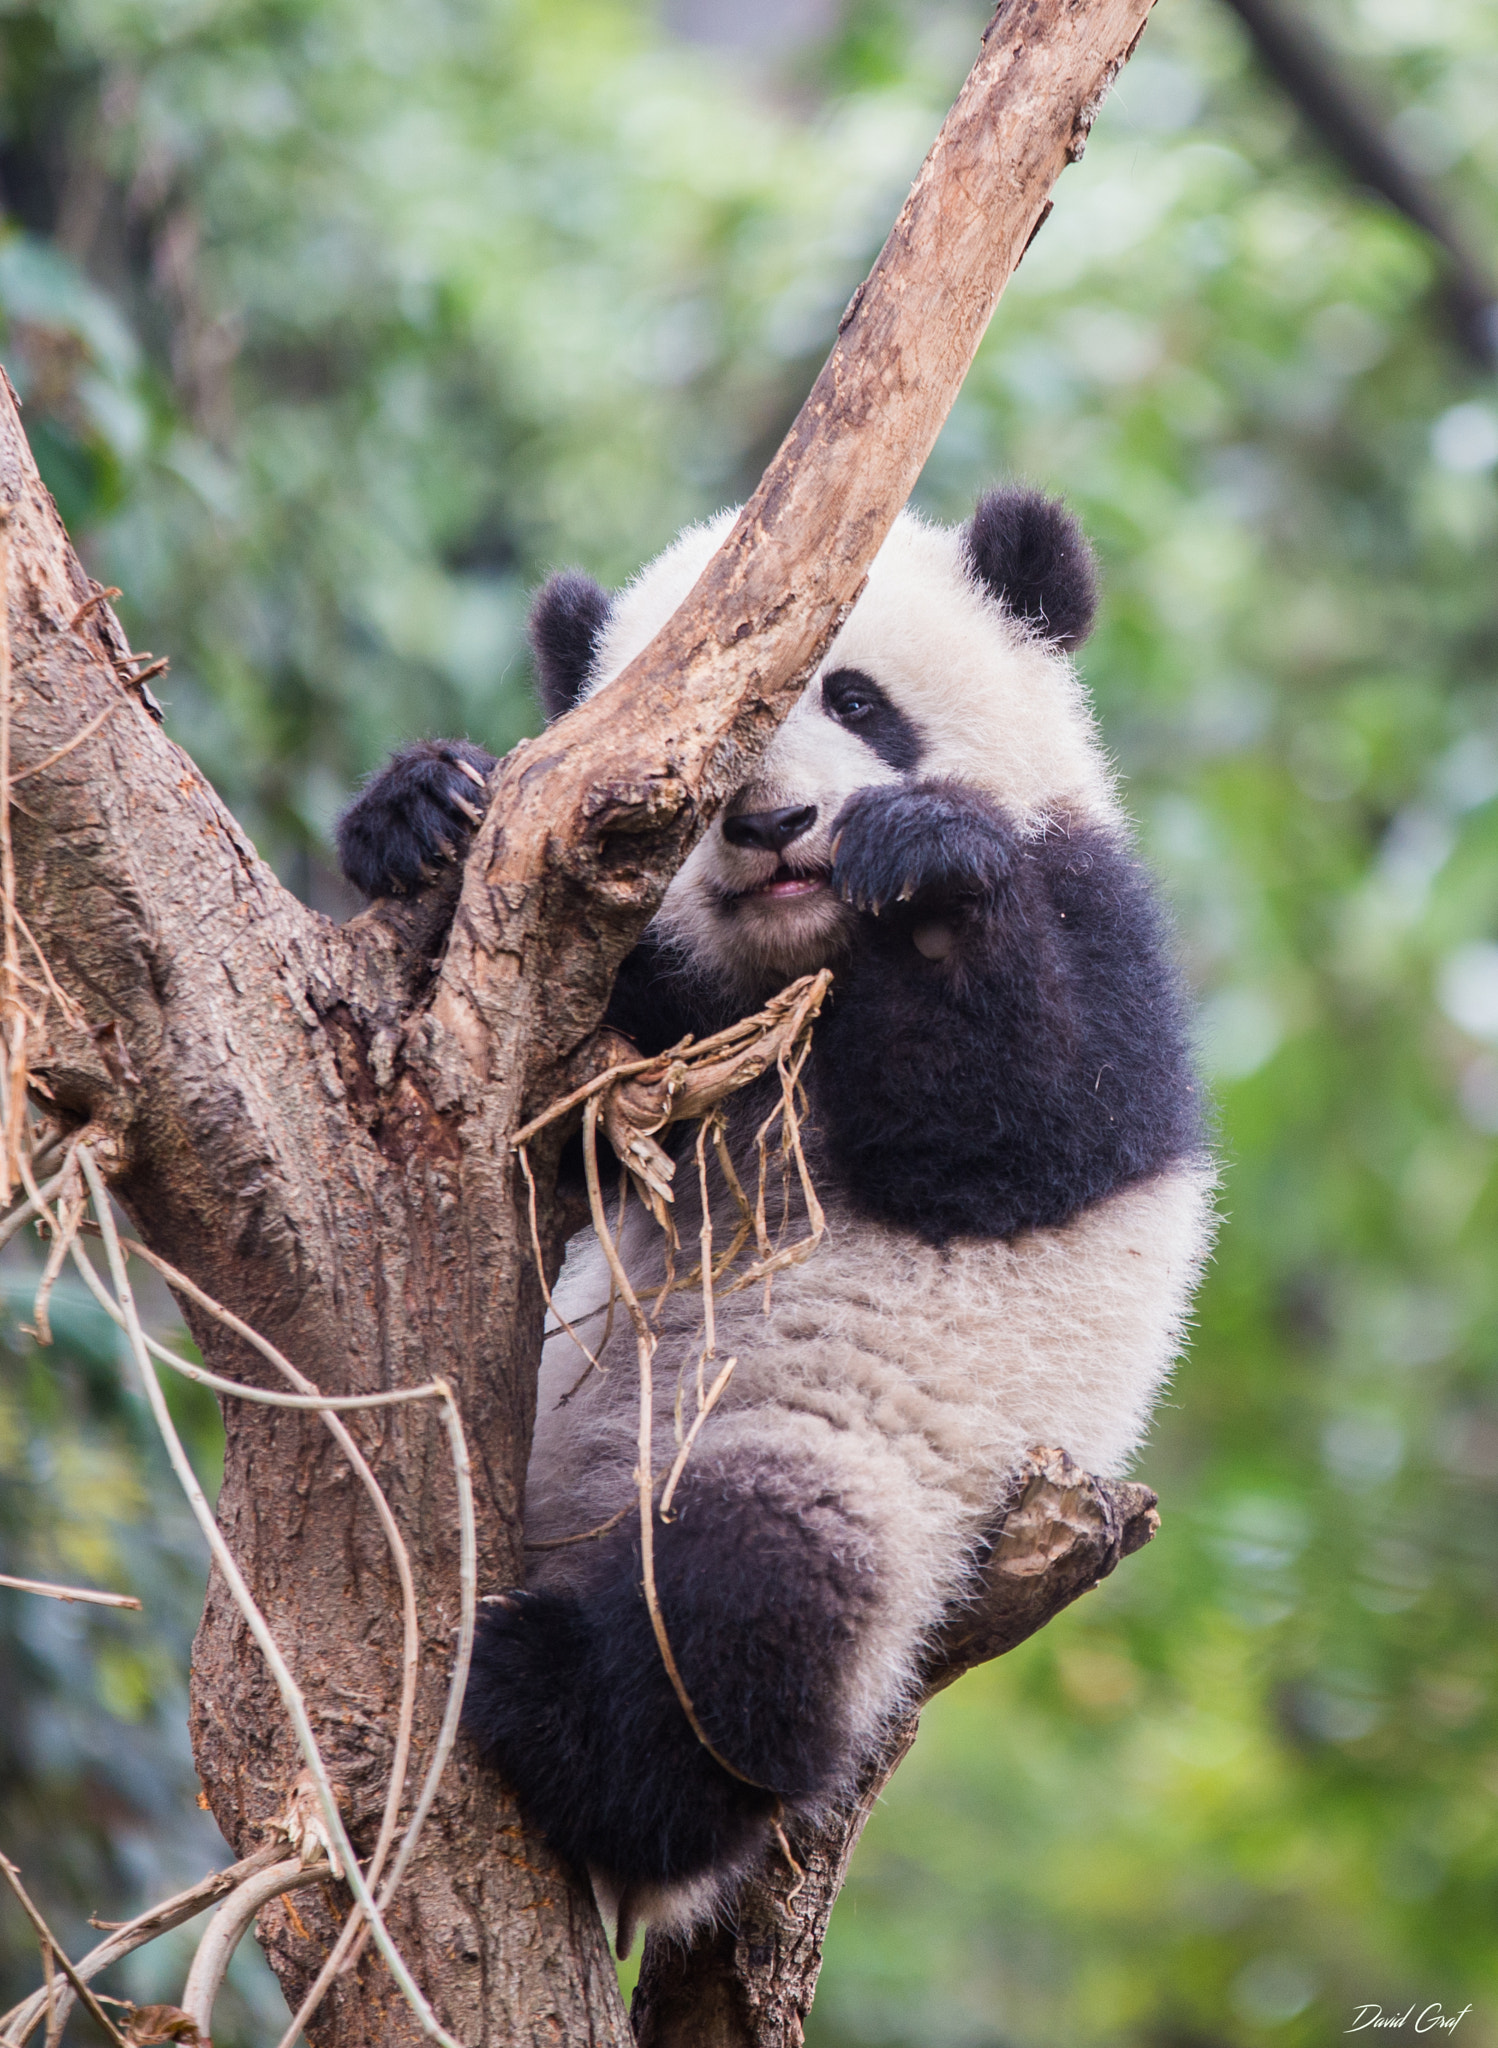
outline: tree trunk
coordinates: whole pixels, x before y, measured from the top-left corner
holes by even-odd
[[[508,1134],[576,1078],[617,970],[685,854],[771,734],[849,608],[946,415],[998,296],[1143,24],[1150,0],[1008,0],[989,28],[980,57],[801,415],[737,526],[681,610],[618,684],[501,763],[441,955],[442,904],[382,905],[338,929],[288,896],[132,685],[118,623],[83,575],[30,460],[9,387],[0,395],[0,493],[7,513],[18,907],[78,1016],[52,1019],[32,1067],[66,1118],[91,1127],[114,1189],[150,1245],[284,1350],[326,1393],[365,1393],[446,1375],[456,1392],[475,1461],[482,1591],[516,1582],[542,1304]],[[305,1692],[358,1844],[370,1841],[392,1748],[400,1656],[399,1603],[375,1518],[315,1417],[230,1403],[220,1522]],[[389,1923],[447,2027],[467,2044],[629,2042],[630,2032],[593,1902],[460,1745]],[[193,1740],[212,1810],[237,1853],[254,1848],[299,1768],[293,1740],[268,1673],[224,1587],[214,1579],[194,1654]],[[445,1441],[429,1410],[391,1408],[350,1418],[413,1553],[423,1631],[416,1756],[430,1746],[440,1716],[458,1612],[457,1521]],[[331,2048],[420,2038],[385,1968],[370,1950],[331,1994],[312,2031]],[[313,1889],[262,1914],[262,1937],[293,2003],[328,1950],[344,1900]],[[189,1308],[188,1318],[211,1366],[251,1381],[266,1370],[249,1349]],[[554,1266],[572,1223],[552,1199],[556,1139],[536,1144],[542,1242]],[[103,713],[104,723],[54,763],[48,759]]]

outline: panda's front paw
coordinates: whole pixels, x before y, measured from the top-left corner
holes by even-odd
[[[420,741],[399,751],[368,783],[337,823],[337,845],[342,872],[365,897],[412,894],[437,880],[444,864],[462,860],[487,807],[487,780],[496,758],[467,740]]]
[[[930,782],[912,787],[877,785],[858,792],[845,803],[834,824],[832,886],[851,907],[877,915],[895,905],[909,904],[921,911],[991,902],[1013,870],[1016,856],[1014,828],[980,793],[955,783]]]

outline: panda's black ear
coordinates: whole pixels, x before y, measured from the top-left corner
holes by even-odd
[[[536,667],[540,699],[548,723],[575,707],[591,669],[612,604],[611,596],[582,571],[565,571],[554,574],[537,594],[529,613],[528,629]]]
[[[1013,614],[1037,627],[1045,639],[1068,651],[1080,646],[1092,629],[1097,601],[1097,576],[1092,551],[1078,523],[1061,502],[1024,487],[1010,486],[988,493],[979,502],[966,534],[966,550],[972,572]]]

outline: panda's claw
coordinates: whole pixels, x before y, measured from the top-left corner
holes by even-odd
[[[880,917],[891,906],[917,903],[922,908],[992,898],[1013,865],[1013,827],[981,793],[956,783],[875,785],[851,796],[836,820],[831,849],[834,885],[840,897],[858,912]]]
[[[484,813],[466,793],[469,783],[487,792],[486,771],[494,765],[494,757],[468,741],[421,741],[401,750],[368,784],[340,818],[336,837],[343,874],[367,897],[402,895],[436,884],[444,870],[463,859]]]

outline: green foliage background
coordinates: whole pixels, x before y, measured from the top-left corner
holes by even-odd
[[[1342,2034],[1361,2005],[1458,2011],[1468,2048],[1498,2042],[1498,1260],[1498,701],[1498,391],[1452,348],[1429,249],[1316,152],[1215,0],[1167,0],[1012,287],[923,480],[918,501],[949,519],[1005,472],[1066,491],[1100,545],[1108,602],[1083,662],[1203,997],[1203,1052],[1220,1103],[1225,1227],[1192,1348],[1140,1468],[1164,1495],[1159,1541],[1042,1637],[944,1696],[868,1833],[835,1921],[811,2038],[816,2048],[1295,2048]],[[772,59],[694,46],[630,0],[49,0],[0,6],[0,346],[46,478],[137,642],[171,654],[167,717],[295,888],[336,909],[328,828],[352,781],[413,732],[464,730],[500,749],[534,724],[522,630],[526,589],[563,561],[619,580],[688,520],[744,493],[790,417],[972,54],[985,11],[967,0],[851,0],[823,38]],[[7,1570],[131,1586],[147,1616],[93,1616],[0,1592],[0,1837],[72,1937],[90,1907],[112,1917],[215,1855],[181,1737],[185,1659],[202,1571],[105,1326],[65,1295],[51,1352],[29,1342],[22,1251],[0,1367],[0,1535]],[[1316,0],[1313,17],[1496,257],[1498,13],[1478,0]],[[276,1993],[246,1966],[219,2042],[265,2038]],[[22,1932],[0,1908],[1,2000],[31,1981]],[[148,1949],[128,1989],[170,1996],[170,1970]],[[217,1419],[192,1410],[194,1444],[211,1470]]]

